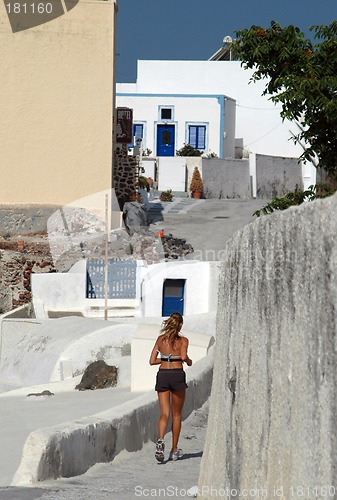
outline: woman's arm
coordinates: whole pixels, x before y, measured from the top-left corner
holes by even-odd
[[[157,339],[153,348],[150,356],[149,363],[151,365],[156,365],[161,364],[161,360],[162,359],[158,358],[158,339]]]
[[[181,357],[182,361],[186,363],[189,367],[190,366],[192,365],[192,361],[189,357],[187,353],[188,346],[189,342],[187,338],[183,337],[182,339],[181,346]]]

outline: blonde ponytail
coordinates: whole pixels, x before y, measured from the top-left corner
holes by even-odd
[[[162,337],[163,342],[168,342],[173,348],[175,341],[179,339],[179,334],[183,321],[183,316],[179,313],[175,312],[170,315],[170,317],[163,321],[163,325],[161,329]]]

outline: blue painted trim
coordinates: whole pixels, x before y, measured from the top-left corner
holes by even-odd
[[[203,127],[205,131],[204,141],[204,145],[203,149],[198,143],[194,146],[195,148],[206,152],[208,149],[208,136],[209,122],[186,122],[185,125],[185,130],[186,144],[191,144],[190,137],[190,127],[193,126],[199,128],[199,127]]]
[[[165,97],[178,98],[215,98],[219,100],[219,99],[227,97],[226,95],[212,94],[163,94],[143,93],[145,94],[139,93],[116,93],[116,96],[127,97],[148,97],[161,98]]]
[[[174,122],[174,116],[175,106],[173,105],[165,105],[159,104],[158,107],[158,120],[163,122],[167,122],[165,121],[169,122],[167,123]],[[169,119],[165,119],[161,118],[161,110],[164,109],[171,109],[171,118]]]
[[[220,132],[219,153],[219,158],[223,159],[223,152],[224,132],[224,112],[225,100],[225,96],[220,96],[219,95],[218,100],[220,107],[220,117],[219,124]]]

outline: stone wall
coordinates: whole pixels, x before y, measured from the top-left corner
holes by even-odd
[[[21,204],[2,204],[0,207],[0,235],[5,237],[32,234],[38,234],[47,230],[47,219],[53,214],[62,207],[55,205]]]
[[[337,294],[337,195],[289,209],[281,213],[265,216],[242,229],[226,244],[219,291],[215,361],[208,427],[199,480],[200,499],[213,498],[228,488],[226,498],[237,498],[241,495],[250,498],[335,498],[337,481],[337,392],[337,318],[336,314]]]
[[[247,199],[251,197],[250,190],[250,183],[249,164],[248,160],[214,159],[202,159],[202,176],[204,183],[204,196],[207,198],[238,198]]]
[[[287,192],[292,191],[296,188],[296,184],[299,188],[303,189],[302,163],[301,165],[296,158],[287,158],[262,155],[256,154],[256,172],[257,198],[268,199],[279,197],[283,197]]]
[[[123,210],[124,203],[129,200],[129,196],[137,190],[137,183],[139,163],[135,156],[128,156],[127,147],[117,147],[115,153],[114,187],[121,211]]]
[[[34,273],[43,273],[55,271],[52,258],[50,254],[48,243],[44,240],[40,242],[27,242],[20,240],[17,242],[0,240],[0,313],[5,312],[31,302],[32,295],[31,290],[31,275]]]

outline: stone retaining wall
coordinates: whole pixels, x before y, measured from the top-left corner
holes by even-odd
[[[55,205],[20,204],[0,204],[0,236],[10,237],[14,236],[38,234],[46,232],[47,228],[47,221],[49,217],[62,207]]]
[[[327,496],[334,498],[337,494],[325,491],[324,487],[337,485],[337,394],[337,318],[336,314],[337,294],[337,194],[331,197],[291,208],[283,212],[262,217],[235,234],[226,246],[220,282],[213,383],[205,448],[202,460],[199,487],[204,492],[202,500],[214,498],[210,491],[236,490],[229,498],[244,496],[244,490],[264,491],[258,498],[323,498]]]

